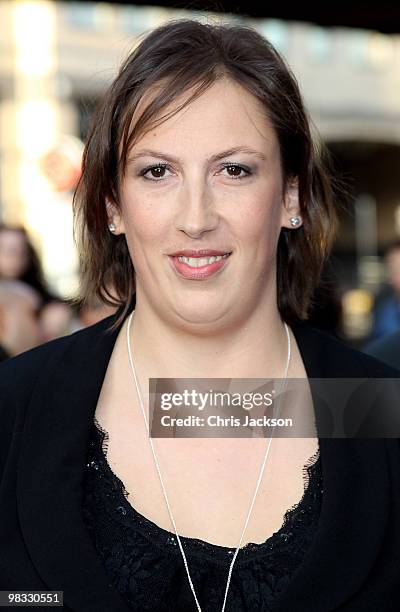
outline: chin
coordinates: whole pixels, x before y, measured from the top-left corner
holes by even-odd
[[[180,305],[174,307],[176,317],[183,323],[187,325],[207,326],[216,324],[220,325],[229,315],[230,308],[223,307],[219,304],[214,306],[208,303],[191,305],[187,303],[185,304],[180,301]]]

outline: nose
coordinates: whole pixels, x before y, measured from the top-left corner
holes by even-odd
[[[177,229],[184,232],[189,236],[194,238],[199,237],[205,232],[213,230],[217,227],[219,219],[214,199],[207,186],[203,184],[197,185],[192,184],[184,187],[179,196],[179,204],[176,216],[175,224]]]

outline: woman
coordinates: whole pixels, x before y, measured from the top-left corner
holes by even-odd
[[[0,223],[0,279],[5,280],[19,280],[31,286],[40,294],[43,304],[45,304],[55,299],[46,285],[39,257],[24,227],[20,226],[13,226]]]
[[[82,298],[96,294],[115,305],[107,287],[111,284],[119,297],[117,314],[72,335],[44,345],[1,366],[1,541],[0,588],[63,590],[65,609],[82,611],[297,610],[305,611],[398,609],[400,597],[396,559],[399,542],[400,478],[398,440],[345,440],[310,437],[268,439],[148,438],[148,383],[150,378],[222,378],[394,377],[398,372],[313,328],[305,322],[315,286],[332,242],[336,224],[330,182],[320,163],[295,79],[271,45],[252,28],[180,20],[167,23],[148,34],[125,62],[97,114],[85,151],[82,178],[74,202],[84,271]]]
[[[0,280],[22,282],[34,289],[40,299],[40,304],[35,310],[35,326],[38,326],[38,333],[40,337],[40,342],[44,342],[60,336],[71,331],[72,325],[73,312],[68,304],[49,289],[45,280],[39,256],[30,240],[27,232],[23,226],[13,226],[0,223]],[[29,344],[32,340],[24,343]]]

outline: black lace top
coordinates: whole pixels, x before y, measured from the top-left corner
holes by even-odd
[[[108,434],[94,419],[88,451],[83,506],[84,521],[110,578],[110,584],[120,592],[131,609],[138,612],[196,612],[197,608],[189,583],[181,552],[175,534],[160,527],[136,511],[128,501],[128,494],[122,482],[113,472],[107,461]],[[226,612],[254,612],[272,610],[275,597],[284,590],[293,573],[300,564],[317,528],[323,491],[319,449],[303,469],[305,491],[300,502],[286,511],[282,527],[263,543],[249,543],[240,549],[234,564],[225,607]],[[185,553],[191,578],[202,612],[220,612],[222,609],[230,564],[236,549],[212,544],[203,540],[181,536],[181,543]]]

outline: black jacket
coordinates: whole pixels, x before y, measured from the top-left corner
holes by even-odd
[[[119,329],[111,334],[105,331],[114,318],[110,317],[97,324],[29,351],[0,365],[0,590],[62,590],[64,594],[64,609],[79,612],[128,612],[129,608],[116,590],[109,585],[109,578],[86,530],[81,513],[82,487],[89,430],[106,370]],[[322,510],[317,533],[301,565],[294,575],[280,603],[280,612],[326,612],[330,611],[391,612],[400,610],[400,447],[398,439],[319,439],[324,483]],[[397,377],[399,373],[373,358],[347,347],[344,343],[303,323],[297,323],[292,326],[309,377]]]

